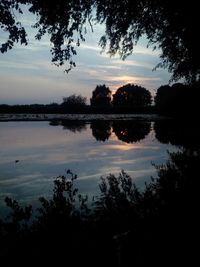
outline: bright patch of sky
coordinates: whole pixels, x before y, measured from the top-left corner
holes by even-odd
[[[147,48],[147,41],[144,36],[135,48],[133,54],[123,62],[118,55],[112,58],[105,52],[101,54],[101,49],[98,45],[98,41],[105,31],[103,25],[94,25],[94,33],[89,29],[86,37],[86,41],[77,49],[77,55],[74,59],[76,63],[76,67],[67,74],[62,67],[57,67],[51,63],[51,55],[50,51],[51,47],[48,36],[46,36],[40,41],[35,40],[34,36],[36,32],[31,26],[34,22],[34,17],[26,11],[22,23],[26,28],[28,33],[29,45],[27,46],[16,45],[12,50],[4,54],[0,54],[0,104],[21,104],[62,102],[62,98],[74,94],[80,94],[87,97],[88,103],[93,91],[97,84],[106,84],[114,92],[121,86],[127,83],[133,83],[143,86],[155,94],[155,90],[162,85],[169,83],[170,75],[166,70],[160,69],[153,71],[151,70],[160,62],[159,55],[159,51],[152,51],[152,48]],[[6,33],[0,31],[0,44],[6,37]]]

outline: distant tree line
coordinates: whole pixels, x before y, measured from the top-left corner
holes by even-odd
[[[35,114],[44,113],[50,114],[57,113],[62,113],[61,111],[61,107],[59,104],[55,103],[51,103],[52,104],[33,104],[27,105],[29,104],[21,105],[13,105],[1,104],[0,107],[0,113],[28,113],[26,114],[37,113]]]
[[[89,114],[94,113],[157,113],[175,115],[179,115],[197,113],[198,111],[200,92],[200,82],[196,82],[191,85],[180,83],[176,83],[171,86],[169,85],[163,85],[157,89],[157,92],[154,98],[147,89],[139,85],[129,84],[124,85],[118,88],[114,94],[112,92],[105,84],[96,86],[92,93],[92,97],[90,99],[90,105],[87,104],[87,98],[81,95],[73,94],[67,97],[63,97],[63,100],[61,104],[53,103],[45,105],[40,104],[24,105],[0,105],[0,113],[45,113],[49,114],[56,113],[84,113]]]
[[[67,97],[63,97],[63,100],[61,104],[53,103],[45,105],[40,104],[22,105],[0,105],[0,113],[64,113],[120,113],[118,112],[127,113],[138,112],[142,111],[151,112],[151,108],[152,97],[150,92],[146,89],[140,86],[132,84],[128,84],[121,87],[112,95],[112,91],[104,84],[102,85],[97,85],[95,89],[93,90],[91,99],[90,100],[90,105],[87,104],[87,98],[80,95],[74,94]]]

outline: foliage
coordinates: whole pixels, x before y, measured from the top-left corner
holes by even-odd
[[[99,186],[101,194],[97,199],[95,203],[95,213],[98,219],[105,221],[111,224],[114,231],[119,231],[120,229],[116,230],[116,226],[122,227],[126,227],[133,222],[132,218],[136,216],[136,208],[137,204],[140,200],[141,194],[138,189],[132,181],[132,178],[122,170],[123,171],[117,176],[111,174],[106,177],[107,178],[101,177],[101,182]],[[122,229],[125,231],[126,229]]]
[[[16,17],[14,13],[14,10],[22,14],[23,14],[22,10],[19,4],[24,2],[25,3],[29,2],[27,1],[22,1],[8,0],[4,0],[0,2],[0,26],[3,31],[8,32],[8,36],[7,41],[6,41],[0,45],[0,52],[3,53],[7,52],[9,50],[13,47],[15,42],[19,42],[26,45],[28,44],[27,35],[25,30],[21,23],[22,22],[16,21]]]
[[[167,85],[162,86],[158,88],[155,98],[155,104],[158,109],[159,112],[168,113],[170,113],[174,115],[181,115],[192,114],[192,117],[193,116],[198,113],[199,108],[199,102],[198,100],[200,95],[199,91],[200,87],[199,81],[190,85],[188,85],[180,83],[176,83],[171,86]]]
[[[181,104],[182,106],[182,110],[186,105],[186,93],[187,87],[184,85],[180,83],[176,83],[171,86],[167,85],[162,86],[158,88],[157,93],[155,99],[155,103],[158,108],[166,109],[170,107],[170,110],[177,109],[181,108]]]
[[[92,93],[92,98],[90,99],[91,105],[91,106],[104,107],[109,107],[111,103],[111,95],[112,93],[110,89],[104,84],[105,85],[97,85],[95,89]]]
[[[160,86],[157,90],[157,92],[155,98],[155,104],[159,109],[159,107],[163,107],[164,108],[168,106],[170,102],[170,93],[172,92],[171,90],[171,86],[169,85],[164,85]]]
[[[113,96],[113,106],[120,107],[142,107],[147,106],[151,104],[151,95],[149,91],[143,87],[137,85],[131,84],[127,84],[117,89],[116,93]]]
[[[57,177],[54,181],[54,186],[52,199],[48,200],[43,197],[39,199],[43,207],[39,208],[39,213],[41,214],[40,219],[44,220],[51,220],[53,218],[59,221],[59,217],[68,217],[66,218],[73,216],[75,199],[78,189],[74,189],[73,187],[74,181],[77,177],[77,176],[73,174],[68,170],[66,175],[70,174],[72,178],[68,180],[66,176],[61,176]]]
[[[68,97],[64,97],[63,100],[63,105],[68,106],[66,105],[71,106],[85,106],[86,104],[86,99],[87,101],[86,97],[84,97],[80,95],[72,94],[72,95]]]
[[[188,3],[176,3],[164,2],[155,0],[151,1],[123,1],[117,2],[113,0],[101,2],[103,1],[98,0],[97,9],[97,13],[98,21],[105,22],[106,24],[106,34],[101,39],[101,44],[104,48],[109,41],[109,51],[112,55],[119,51],[123,59],[134,51],[134,46],[139,38],[144,34],[147,36],[150,45],[154,45],[154,48],[160,48],[162,52],[161,57],[161,63],[156,67],[168,67],[168,70],[173,74],[172,78],[176,80],[182,77],[186,78],[189,81],[194,80],[199,78],[199,50],[198,52],[199,43],[196,39],[196,32],[198,32],[198,8],[194,0],[189,6]]]
[[[189,151],[183,150],[182,152],[170,153],[170,158],[165,165],[155,166],[157,170],[158,178],[152,178],[152,182],[148,184],[142,193],[132,183],[129,176],[122,172],[119,177],[111,175],[102,180],[100,187],[101,191],[99,202],[97,202],[97,214],[100,214],[101,220],[106,221],[105,228],[110,226],[109,230],[115,238],[119,247],[121,267],[131,262],[136,266],[145,266],[153,264],[158,265],[165,259],[165,263],[185,261],[191,262],[191,258],[195,244],[193,239],[198,229],[196,222],[198,215],[198,208],[199,196],[197,183],[199,170],[200,154],[198,150]],[[143,256],[141,259],[141,252]]]
[[[79,111],[80,112],[85,109],[86,105],[87,98],[80,95],[72,94],[72,95],[68,97],[64,97],[63,100],[63,104],[62,102],[61,106],[64,110],[69,112],[71,111],[75,112]]]
[[[51,49],[52,58],[52,62],[59,66],[63,65],[67,60],[70,66],[66,69],[67,73],[72,67],[75,67],[75,63],[73,60],[73,56],[77,54],[74,46],[80,46],[80,41],[84,41],[84,33],[86,30],[85,23],[90,20],[91,7],[92,0],[83,0],[71,1],[59,0],[55,2],[44,0],[2,0],[0,6],[0,26],[9,33],[8,41],[2,44],[1,48],[1,52],[5,52],[13,47],[15,42],[21,41],[22,44],[27,44],[27,40],[25,28],[17,21],[17,17],[14,12],[23,14],[20,4],[28,5],[29,12],[37,15],[37,22],[32,26],[38,30],[35,38],[40,41],[43,35],[49,34],[51,42],[53,46]]]
[[[43,257],[45,263],[51,263],[53,259],[59,264],[63,259],[62,254],[66,257],[67,263],[73,263],[76,258],[76,264],[88,262],[88,266],[93,266],[95,258],[99,257],[96,266],[102,266],[104,261],[121,266],[129,266],[130,262],[136,266],[159,265],[164,260],[168,265],[172,260],[177,264],[188,259],[191,263],[192,250],[196,244],[193,239],[197,230],[196,220],[198,215],[198,208],[199,198],[197,180],[199,169],[200,155],[199,150],[185,150],[169,154],[170,158],[165,165],[156,166],[158,177],[153,179],[143,191],[139,191],[133,182],[131,177],[123,171],[117,176],[110,174],[105,178],[101,177],[100,190],[100,195],[95,198],[93,212],[88,208],[87,197],[79,195],[74,183],[77,177],[71,171],[67,171],[65,176],[61,176],[55,179],[54,184],[53,197],[49,200],[40,198],[41,206],[37,220],[22,230],[17,229],[20,238],[12,229],[12,233],[6,222],[0,222],[0,232],[3,242],[1,247],[16,244],[8,250],[1,250],[1,260],[7,260],[9,266],[9,261],[21,262],[21,257],[17,258],[23,248],[25,255],[29,258],[33,254],[36,261],[42,259],[38,255]],[[7,200],[7,204],[13,209],[14,224],[30,217],[31,208],[21,209],[15,200]],[[102,246],[105,251],[101,252]]]
[[[8,226],[9,231],[14,232],[22,232],[25,228],[26,230],[28,226],[27,224],[30,219],[32,215],[32,206],[30,205],[23,208],[24,207],[21,207],[17,201],[11,198],[7,197],[5,199],[6,206],[7,205],[12,211],[7,218],[7,219],[9,222],[7,226]]]
[[[70,1],[61,0],[54,2],[46,0],[3,0],[0,4],[0,25],[3,30],[9,32],[8,40],[1,45],[1,52],[5,52],[13,47],[15,42],[20,42],[27,45],[27,38],[25,30],[13,12],[23,13],[20,4],[27,4],[30,12],[37,15],[37,21],[34,26],[39,31],[36,35],[36,39],[40,40],[44,34],[48,33],[53,47],[51,50],[53,62],[58,65],[63,65],[67,60],[69,63],[69,68],[65,71],[69,71],[75,64],[73,57],[76,53],[75,46],[79,46],[81,42],[85,41],[85,34],[87,30],[87,25],[92,26],[93,22],[105,23],[106,27],[105,33],[100,40],[100,44],[104,50],[108,43],[108,52],[112,55],[119,53],[123,59],[132,53],[137,42],[140,37],[145,34],[149,41],[149,45],[153,45],[154,49],[159,48],[162,52],[160,56],[162,62],[156,66],[167,68],[173,74],[172,79],[177,80],[182,77],[190,82],[199,79],[200,69],[200,56],[199,51],[200,41],[196,36],[198,29],[198,1],[193,1],[189,4],[186,2],[179,4],[155,0],[149,1],[144,0],[140,1],[136,0],[119,1],[109,0],[82,0]]]

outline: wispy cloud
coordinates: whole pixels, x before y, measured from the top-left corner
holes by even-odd
[[[10,103],[34,103],[35,101],[47,103],[54,101],[60,101],[63,96],[67,96],[73,93],[81,94],[85,96],[89,99],[96,85],[106,83],[114,91],[119,87],[126,83],[136,83],[145,87],[151,90],[157,88],[162,84],[166,84],[169,79],[169,75],[166,71],[160,70],[152,72],[153,67],[159,62],[158,53],[161,52],[146,48],[147,42],[144,37],[135,48],[133,55],[129,56],[126,60],[122,61],[118,55],[111,58],[106,53],[100,54],[101,49],[98,45],[99,38],[103,33],[103,26],[96,25],[93,34],[89,33],[86,37],[86,42],[82,43],[77,49],[78,54],[74,59],[76,63],[77,67],[68,74],[64,73],[65,67],[58,68],[51,63],[51,55],[50,50],[52,46],[49,41],[49,36],[45,36],[40,42],[34,39],[36,31],[30,27],[34,22],[27,12],[23,22],[29,32],[29,46],[24,46],[16,45],[14,49],[5,54],[1,55],[0,68],[0,77],[1,85],[0,96],[1,102]],[[0,38],[4,38],[6,34],[2,34]]]
[[[89,50],[93,50],[99,52],[101,51],[101,48],[98,46],[90,44],[82,43],[79,48],[80,49],[84,49],[82,50],[86,49]]]
[[[146,62],[141,62],[134,60],[125,60],[117,59],[112,61],[114,62],[112,63],[116,63],[114,64],[124,66],[137,67],[141,67],[149,69],[153,69],[154,65],[150,63]]]
[[[150,80],[157,81],[161,79],[157,77],[142,77],[126,76],[110,76],[112,77],[108,77],[107,76],[108,80],[113,81],[122,81],[128,83],[134,83],[136,81],[152,81]]]

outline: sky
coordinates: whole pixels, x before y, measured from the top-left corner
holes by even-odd
[[[57,67],[51,63],[51,55],[50,51],[51,47],[49,36],[44,36],[40,42],[34,39],[36,31],[30,26],[35,23],[34,16],[26,12],[22,18],[22,22],[28,33],[29,46],[23,46],[18,44],[11,50],[4,54],[0,54],[0,104],[35,104],[33,103],[46,104],[55,102],[60,104],[63,98],[75,94],[80,94],[88,99],[88,104],[93,91],[98,84],[106,84],[114,93],[119,87],[128,83],[133,83],[142,86],[151,91],[153,95],[160,86],[169,82],[170,74],[165,70],[159,68],[155,71],[152,70],[160,61],[159,57],[160,51],[153,51],[152,47],[147,48],[147,40],[143,36],[135,48],[133,54],[124,61],[120,59],[119,54],[112,58],[105,52],[101,54],[101,47],[98,46],[98,42],[104,31],[104,25],[94,25],[94,33],[89,28],[86,36],[86,40],[77,50],[77,56],[73,57],[76,63],[76,68],[72,69],[68,74],[64,72],[65,67]],[[0,44],[6,38],[6,34],[0,30]]]

